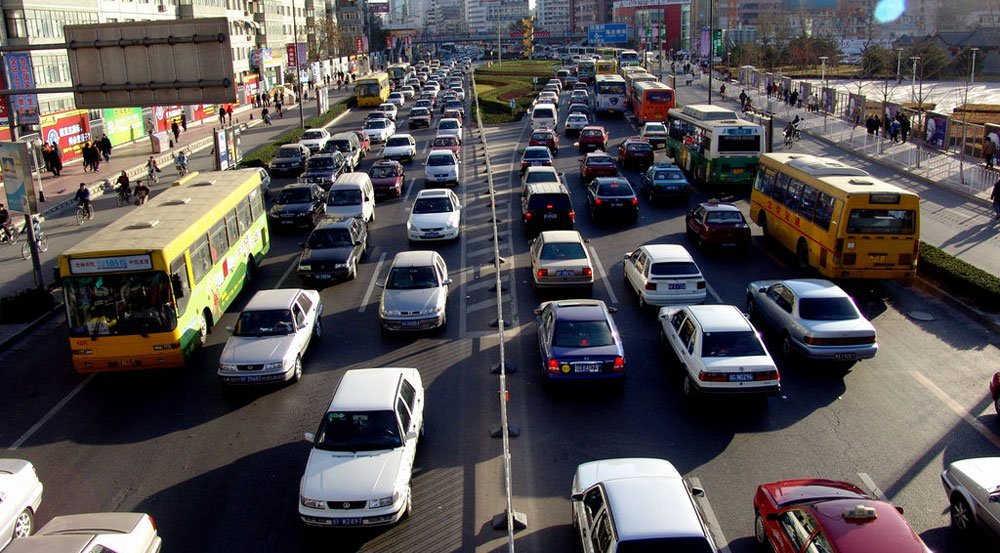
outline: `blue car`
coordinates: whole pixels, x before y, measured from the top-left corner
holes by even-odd
[[[641,176],[641,184],[642,190],[651,202],[657,199],[670,198],[681,198],[685,200],[690,196],[690,185],[684,174],[676,165],[669,163],[655,163]]]
[[[543,382],[578,380],[592,380],[614,381],[620,385],[624,385],[626,364],[623,345],[617,328],[611,316],[616,309],[607,307],[603,301],[588,299],[572,299],[544,302],[534,311],[538,317],[538,339],[542,365]]]

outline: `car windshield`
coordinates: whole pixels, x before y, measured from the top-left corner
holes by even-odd
[[[550,154],[547,148],[528,148],[524,154],[524,159],[550,159]]]
[[[647,124],[645,128],[646,132],[666,132],[665,126],[661,124]]]
[[[584,115],[578,114],[569,116],[568,121],[575,123],[588,123],[588,118]]]
[[[540,260],[551,261],[581,259],[586,259],[586,252],[582,244],[575,242],[568,242],[566,243],[548,243],[544,244],[539,255]]]
[[[459,128],[458,122],[453,120],[445,120],[440,122],[439,129],[455,129]]]
[[[307,131],[303,133],[301,138],[307,140],[320,139],[324,137],[324,133],[321,131]]]
[[[446,108],[451,109],[461,109],[463,106],[462,102],[457,100],[453,100],[455,101],[450,101],[446,103]]]
[[[765,355],[765,351],[758,337],[753,331],[706,332],[703,337],[702,352],[702,357],[733,357]]]
[[[386,289],[395,290],[424,289],[431,288],[435,288],[439,286],[433,267],[429,266],[423,266],[421,267],[394,267],[387,278]]]
[[[557,347],[578,348],[607,346],[614,344],[614,338],[610,326],[606,320],[597,321],[557,321],[554,331],[553,346]]]
[[[706,219],[706,223],[713,224],[735,224],[742,223],[744,220],[742,214],[738,211],[712,211],[707,214]]]
[[[534,171],[528,173],[526,177],[526,183],[551,182],[559,182],[557,173],[549,171]]]
[[[671,170],[667,171],[656,171],[654,175],[654,180],[681,180],[684,178],[682,173],[678,170]]]
[[[603,133],[599,130],[593,129],[583,130],[582,135],[584,137],[602,137]]]
[[[360,205],[362,196],[360,189],[338,189],[331,191],[327,200],[327,205],[334,206],[343,206]]]
[[[397,168],[394,166],[373,166],[370,171],[370,176],[373,178],[387,178],[394,177],[398,176]]]
[[[293,204],[301,204],[311,202],[313,197],[312,192],[309,188],[297,188],[286,188],[281,190],[276,198],[275,203],[280,205]]]
[[[433,104],[428,100],[424,99],[419,99],[415,104],[414,112],[410,115],[425,115],[429,112],[422,110],[426,110],[426,109]]]
[[[307,247],[314,249],[349,247],[354,246],[349,229],[327,229],[325,230],[316,230],[310,236],[307,242]]]
[[[453,205],[449,198],[444,197],[432,198],[418,198],[415,202],[412,211],[415,214],[438,213],[453,212]]]
[[[370,120],[365,123],[365,129],[382,129],[386,128],[386,120],[376,119],[374,120]]]
[[[387,142],[386,147],[392,147],[409,146],[410,142],[408,138],[404,137],[390,137]]]
[[[245,311],[240,314],[233,332],[234,336],[255,337],[292,334],[293,328],[291,312],[285,308],[277,310],[261,310]]]
[[[840,320],[852,320],[858,318],[858,314],[852,302],[847,297],[835,297],[833,298],[804,298],[799,301],[799,315],[802,319],[811,320],[835,321]]]
[[[650,274],[656,276],[695,276],[700,274],[700,271],[695,263],[687,261],[679,261],[677,262],[657,262],[653,264],[650,270]]]
[[[599,184],[597,195],[604,197],[627,197],[635,195],[627,182],[614,181],[616,182],[604,183]]]
[[[311,157],[307,162],[307,170],[318,169],[327,169],[335,167],[335,158],[331,157]]]
[[[302,156],[302,152],[297,147],[287,148],[279,148],[275,158],[298,158]]]
[[[447,155],[431,155],[428,159],[427,165],[437,167],[442,166],[446,166],[455,165],[455,161],[451,156]]]
[[[340,139],[336,140],[331,140],[327,142],[326,150],[338,150],[342,152],[350,152],[351,146],[350,141],[346,139]]]
[[[315,448],[327,451],[371,451],[397,448],[403,446],[396,417],[391,410],[381,411],[337,412],[327,412],[322,421],[315,440]]]
[[[591,166],[609,166],[614,164],[613,160],[609,157],[605,156],[592,156],[588,157],[586,163]]]

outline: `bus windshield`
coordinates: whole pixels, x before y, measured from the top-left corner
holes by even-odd
[[[381,86],[377,83],[360,83],[355,86],[356,96],[380,96],[381,92]]]
[[[166,274],[160,271],[151,271],[125,274],[104,274],[97,276],[63,278],[70,335],[76,337],[88,337],[126,335],[146,335],[150,333],[170,331],[176,327],[177,321],[169,280]]]

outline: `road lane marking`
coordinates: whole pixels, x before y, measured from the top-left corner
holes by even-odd
[[[592,245],[589,248],[594,261],[607,293],[610,299],[612,304],[618,304],[617,298],[611,286],[610,282],[604,269],[603,265],[598,256],[596,250]]]
[[[867,473],[859,472],[858,475],[862,481],[869,489],[875,497],[882,501],[889,502],[889,500],[884,493]]]
[[[372,279],[369,283],[368,287],[362,301],[362,306],[358,309],[358,313],[363,313],[365,312],[371,298],[375,287],[381,274],[381,270],[387,254],[387,252],[383,251],[380,256],[375,268]]]
[[[1000,437],[984,425],[940,388],[919,371],[913,370],[909,373],[914,379],[926,388],[956,414],[997,447],[1000,448]]]
[[[723,532],[706,494],[705,496],[695,497],[695,500],[700,503],[708,525],[715,539],[715,541],[720,553],[730,553],[728,546],[728,541]],[[700,480],[696,477],[692,477],[688,479],[693,487],[704,489],[701,484]]]
[[[54,406],[7,449],[12,451],[17,449],[55,415],[92,380],[95,375],[93,372],[83,380]]]
[[[295,257],[289,264],[288,268],[285,271],[274,286],[275,289],[283,287],[282,286],[293,270],[297,267],[300,257]]]
[[[718,304],[726,304],[722,300],[720,296],[716,293],[713,287],[706,281],[706,287],[709,294]]]

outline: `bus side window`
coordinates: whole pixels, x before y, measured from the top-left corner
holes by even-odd
[[[262,195],[255,190],[250,193],[249,198],[252,210],[252,215],[254,219],[264,216],[266,212],[263,204]]]
[[[193,244],[189,254],[191,261],[193,278],[196,284],[212,269],[212,261],[207,236],[203,235]]]
[[[244,198],[239,204],[236,209],[238,226],[240,235],[246,233],[249,229],[253,220],[251,214],[250,203],[249,198]]]
[[[784,202],[790,211],[797,212],[800,207],[803,184],[795,179],[790,179],[786,193]]]
[[[825,230],[829,230],[834,208],[835,199],[831,196],[824,193],[820,193],[817,202],[814,219],[815,224]]]
[[[187,298],[190,294],[190,285],[186,261],[183,253],[170,263],[170,279],[175,299],[177,300],[177,309],[178,313],[183,313],[187,303]]]
[[[819,191],[809,185],[805,185],[802,192],[801,204],[799,210],[800,215],[807,220],[812,221],[814,220],[814,210],[818,201]]]
[[[779,172],[776,176],[771,196],[777,202],[783,204],[788,184],[790,179],[788,175]]]
[[[773,184],[774,176],[774,172],[767,168],[761,167],[758,173],[755,185],[756,189],[766,196],[770,195]]]
[[[226,214],[226,218],[225,220],[230,243],[231,247],[236,245],[241,234],[238,229],[236,211],[234,210]]]
[[[212,263],[218,262],[229,250],[229,243],[227,238],[225,222],[221,220],[213,225],[209,232],[209,240]]]

